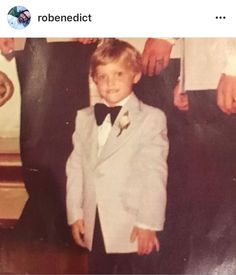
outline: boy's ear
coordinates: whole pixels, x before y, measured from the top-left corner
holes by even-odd
[[[97,84],[97,79],[95,75],[90,77],[92,78],[92,79],[95,84]]]
[[[140,72],[138,73],[136,73],[134,77],[133,84],[135,84],[140,80],[142,73]]]

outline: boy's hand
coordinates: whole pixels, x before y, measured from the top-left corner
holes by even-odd
[[[14,88],[13,84],[9,78],[8,79],[7,75],[0,71],[0,106],[4,105],[4,103],[5,103],[10,99],[13,94]]]
[[[150,254],[155,248],[158,252],[160,248],[160,244],[158,239],[156,235],[156,232],[148,229],[143,229],[136,227],[134,227],[130,238],[131,242],[134,242],[137,238],[138,246],[138,255],[141,255]]]
[[[73,238],[77,245],[84,247],[87,245],[85,245],[84,236],[85,231],[84,226],[84,220],[80,219],[81,220],[77,220],[74,224],[71,225],[71,230]]]

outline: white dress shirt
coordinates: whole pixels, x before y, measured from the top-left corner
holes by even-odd
[[[106,142],[108,138],[110,132],[112,128],[111,119],[110,114],[108,114],[105,118],[103,122],[99,127],[98,125],[98,156],[100,156],[102,149]],[[128,96],[118,103],[117,102],[116,106],[124,106],[124,105],[128,100],[130,96],[130,95]],[[103,103],[108,106],[110,105],[104,100],[102,100],[102,104]]]

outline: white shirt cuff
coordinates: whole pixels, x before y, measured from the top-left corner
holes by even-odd
[[[236,55],[230,55],[227,60],[227,61],[226,65],[223,71],[223,73],[227,75],[236,76]]]

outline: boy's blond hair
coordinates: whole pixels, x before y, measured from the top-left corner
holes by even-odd
[[[126,65],[130,67],[135,73],[140,73],[142,70],[142,59],[141,55],[133,46],[126,42],[121,40],[115,39],[108,39],[110,40],[104,42],[102,45],[97,48],[91,58],[90,69],[91,76],[94,77],[96,73],[96,70],[99,65],[106,65],[110,63],[115,62],[122,61]]]

